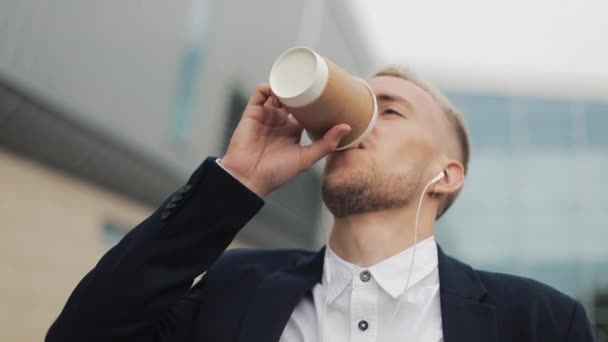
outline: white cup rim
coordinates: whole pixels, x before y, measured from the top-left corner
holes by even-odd
[[[312,103],[320,97],[324,90],[329,78],[329,68],[324,58],[312,49],[304,46],[297,46],[289,49],[282,53],[274,62],[270,72],[269,83],[273,94],[284,104],[291,107],[302,107]],[[287,96],[278,88],[280,88],[277,82],[277,71],[284,59],[296,51],[305,51],[312,54],[315,58],[315,70],[311,81],[302,92],[298,94]]]

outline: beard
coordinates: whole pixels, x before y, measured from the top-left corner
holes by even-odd
[[[373,169],[369,170],[358,169],[342,174],[323,177],[322,196],[326,206],[334,216],[340,218],[353,215],[398,208],[406,206],[414,200],[422,184],[422,174],[414,170],[404,173],[397,174],[393,173],[383,173]]]

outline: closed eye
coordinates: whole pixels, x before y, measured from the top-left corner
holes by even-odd
[[[386,108],[388,109],[384,110],[383,114],[393,114],[398,115],[404,118],[406,117],[396,110],[392,108]]]

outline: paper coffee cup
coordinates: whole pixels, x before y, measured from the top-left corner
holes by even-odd
[[[367,137],[374,127],[378,114],[377,101],[374,93],[365,81],[346,72],[330,61],[324,58],[311,49],[304,47],[294,47],[281,54],[273,65],[270,74],[270,85],[272,92],[305,129],[309,137],[314,141],[322,138],[325,133],[337,124],[346,123],[351,126],[351,130],[340,142],[338,149],[344,149],[356,146]]]

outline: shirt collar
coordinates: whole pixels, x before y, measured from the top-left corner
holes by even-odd
[[[323,277],[322,279],[324,287],[327,289],[327,299],[330,303],[339,295],[354,278],[358,278],[362,271],[367,270],[371,273],[372,277],[385,292],[395,299],[405,292],[407,279],[412,257],[414,250],[413,246],[406,249],[372,266],[365,268],[360,267],[344,260],[338,256],[327,246],[324,259]],[[428,238],[417,243],[414,261],[408,287],[410,288],[419,282],[432,272],[438,265],[437,246],[433,235]]]

